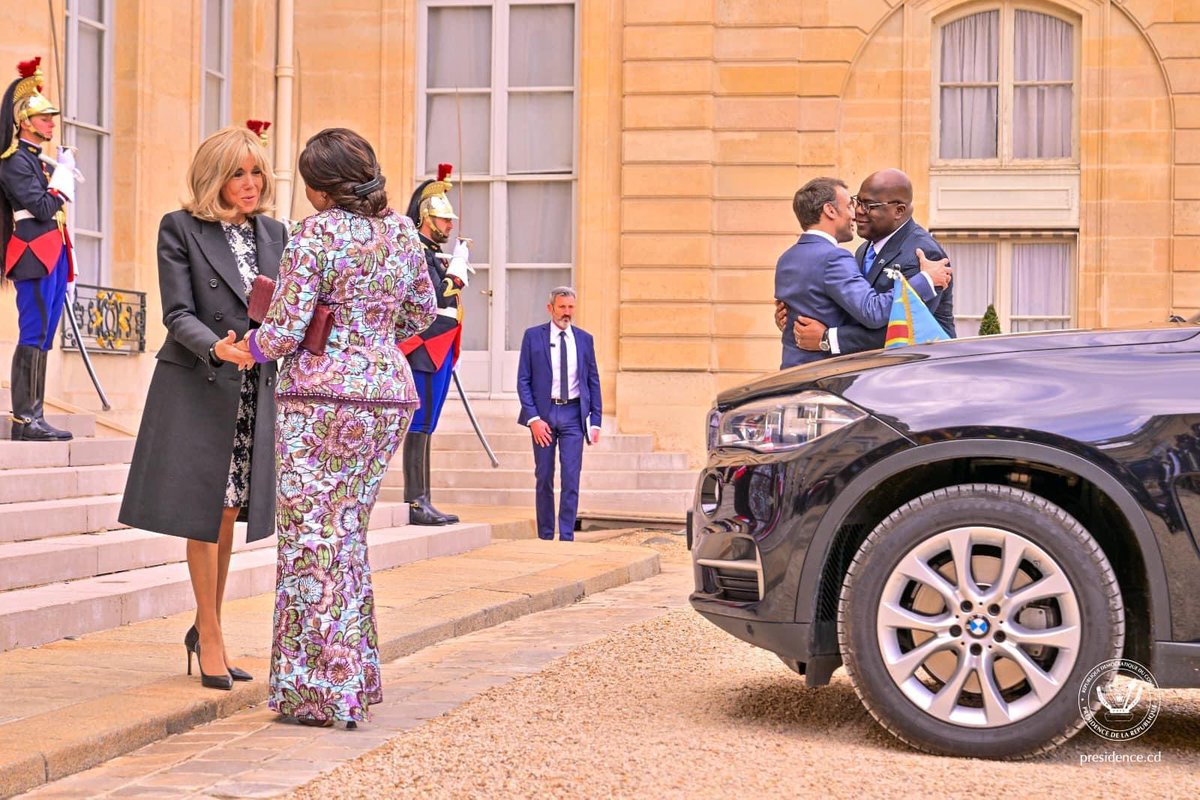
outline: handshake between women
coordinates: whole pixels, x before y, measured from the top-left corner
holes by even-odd
[[[246,336],[238,342],[236,334],[233,330],[229,330],[225,338],[217,341],[213,348],[214,354],[222,361],[236,364],[240,372],[244,371],[254,366],[256,362],[249,349],[249,345]]]

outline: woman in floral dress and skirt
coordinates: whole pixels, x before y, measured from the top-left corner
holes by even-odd
[[[389,462],[399,447],[418,400],[409,367],[397,343],[428,326],[436,313],[435,295],[412,222],[389,208],[374,150],[360,135],[346,129],[327,129],[310,138],[298,161],[307,196],[318,213],[304,220],[284,250],[276,291],[263,324],[244,341],[258,363],[281,358],[276,393],[277,514],[278,556],[269,706],[284,716],[309,724],[356,723],[367,718],[369,706],[382,701],[377,634],[366,537],[368,521]],[[332,306],[334,324],[323,356],[299,348],[318,302]]]

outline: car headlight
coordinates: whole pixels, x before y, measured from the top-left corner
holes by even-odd
[[[731,409],[723,414],[714,410],[710,415],[708,423],[708,447],[740,447],[763,453],[773,453],[793,450],[823,436],[828,435],[867,416],[866,412],[835,395],[819,391],[805,391],[797,395],[754,402]]]

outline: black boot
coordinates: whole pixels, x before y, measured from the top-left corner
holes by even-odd
[[[48,359],[48,352],[39,349],[35,357],[34,386],[34,416],[41,428],[51,433],[54,439],[65,441],[73,439],[73,434],[68,431],[59,429],[49,424],[44,417],[45,382]]]
[[[404,450],[403,457],[405,500],[409,505],[409,523],[413,525],[436,526],[446,525],[449,521],[429,504],[428,467],[428,446],[429,434],[410,431],[406,436],[403,443]]]
[[[42,404],[37,397],[37,379],[38,357],[42,352],[40,348],[19,344],[14,350],[11,379],[12,417],[12,431],[11,438],[16,441],[58,441],[57,437],[37,418]]]
[[[438,514],[445,518],[447,524],[454,524],[459,522],[460,518],[456,515],[439,511],[432,505],[431,494],[431,435],[424,435],[425,444],[424,465],[425,470],[424,483],[428,500],[428,507],[436,514]]]

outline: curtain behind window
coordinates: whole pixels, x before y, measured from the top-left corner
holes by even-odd
[[[1073,78],[1073,28],[1069,23],[1046,14],[1017,10],[1015,16],[1015,39],[1014,78],[1018,85],[1014,88],[1014,158],[1063,158],[1072,155],[1072,119],[1073,103],[1071,82]],[[1044,85],[1019,85],[1023,82],[1036,82]],[[1052,82],[1069,82],[1064,85]]]
[[[946,242],[945,248],[953,269],[955,324],[960,336],[975,336],[988,306],[994,302],[996,271],[996,245],[992,243],[978,243]]]
[[[940,153],[942,159],[964,159],[993,158],[997,157],[999,12],[994,10],[972,15],[944,26],[942,30],[940,114],[941,118]]]
[[[440,162],[455,164],[455,174],[490,174],[492,10],[486,7],[445,7],[429,9],[427,85],[430,90],[443,90],[427,94],[425,172],[434,175]],[[461,118],[461,164],[459,124]]]
[[[1012,245],[1012,332],[1063,329],[1068,327],[1070,320],[1070,287],[1071,245],[1067,243],[1031,243]]]

